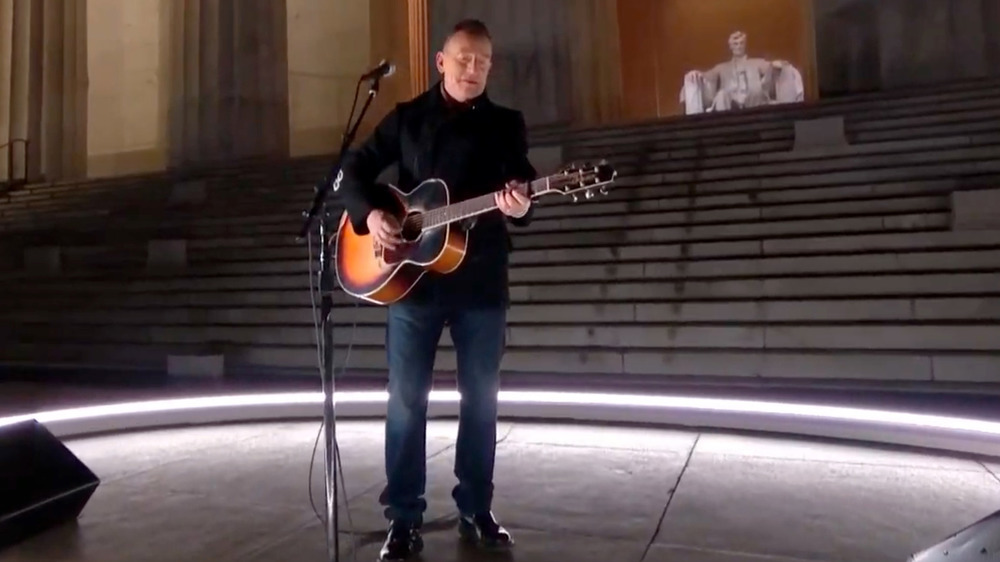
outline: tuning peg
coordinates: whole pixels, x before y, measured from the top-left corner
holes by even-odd
[[[599,189],[600,194],[603,195],[607,195],[608,192],[607,191],[606,186],[602,185]]]
[[[594,195],[591,189],[587,189],[586,191],[585,189],[585,196],[587,200],[591,199],[595,196]]]
[[[575,194],[572,195],[572,200],[574,203],[578,202],[578,196]]]

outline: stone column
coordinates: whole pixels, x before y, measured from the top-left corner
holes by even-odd
[[[27,139],[27,170],[25,165],[23,144],[18,144],[11,167],[13,177],[37,180],[43,177],[50,181],[85,175],[86,162],[86,117],[87,109],[86,58],[86,0],[67,2],[59,0],[14,0],[10,13],[11,29],[9,46],[8,97],[4,102],[7,139]]]
[[[172,8],[171,21],[171,101],[168,113],[171,167],[199,166],[247,158],[285,158],[288,153],[288,113],[286,5],[284,0],[178,0]]]
[[[257,0],[259,17],[256,22],[260,47],[258,71],[256,78],[259,89],[257,112],[257,120],[261,123],[262,149],[264,154],[287,157],[289,153],[290,131],[289,116],[288,71],[287,8],[285,0]]]
[[[13,24],[13,3],[8,1],[0,1],[0,184],[10,179],[8,164],[8,150],[5,145],[9,142],[11,129],[11,75]]]
[[[9,138],[12,142],[25,139],[29,141],[27,168],[26,170],[23,152],[15,151],[15,158],[11,165],[11,176],[18,179],[26,177],[37,178],[38,154],[38,133],[40,121],[37,117],[40,100],[40,80],[33,79],[41,74],[33,71],[38,67],[39,49],[33,49],[33,39],[40,40],[40,27],[41,19],[39,15],[42,4],[28,0],[13,0],[12,23]]]
[[[622,118],[622,97],[621,56],[619,42],[616,0],[572,0],[569,6],[571,46],[567,50],[570,62],[572,102],[572,119],[575,124],[592,125],[612,123]]]
[[[407,0],[409,29],[409,56],[411,95],[417,96],[429,87],[429,69],[426,63],[429,59],[428,20],[427,0]]]
[[[88,107],[86,1],[65,2],[61,0],[45,0],[43,19],[44,52],[43,56],[42,95],[44,110],[41,115],[40,166],[47,179],[85,177],[87,160],[87,119]]]

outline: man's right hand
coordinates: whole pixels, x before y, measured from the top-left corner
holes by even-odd
[[[379,209],[375,209],[369,213],[366,221],[369,231],[374,238],[375,242],[388,249],[395,249],[398,245],[402,243],[401,230],[399,223],[394,216]]]

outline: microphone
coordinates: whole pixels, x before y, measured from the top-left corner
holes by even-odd
[[[362,81],[375,79],[379,79],[390,76],[394,73],[396,69],[394,64],[385,59],[383,59],[378,66],[362,75],[361,79]]]

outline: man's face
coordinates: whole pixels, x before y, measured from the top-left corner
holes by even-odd
[[[734,56],[742,56],[746,54],[747,41],[745,34],[739,33],[741,34],[735,34],[730,38],[729,43],[730,48]]]
[[[492,47],[488,39],[474,37],[461,32],[452,36],[441,51],[436,54],[437,67],[442,76],[443,83],[449,95],[459,101],[465,101],[481,95],[485,91],[488,75],[491,67]]]

